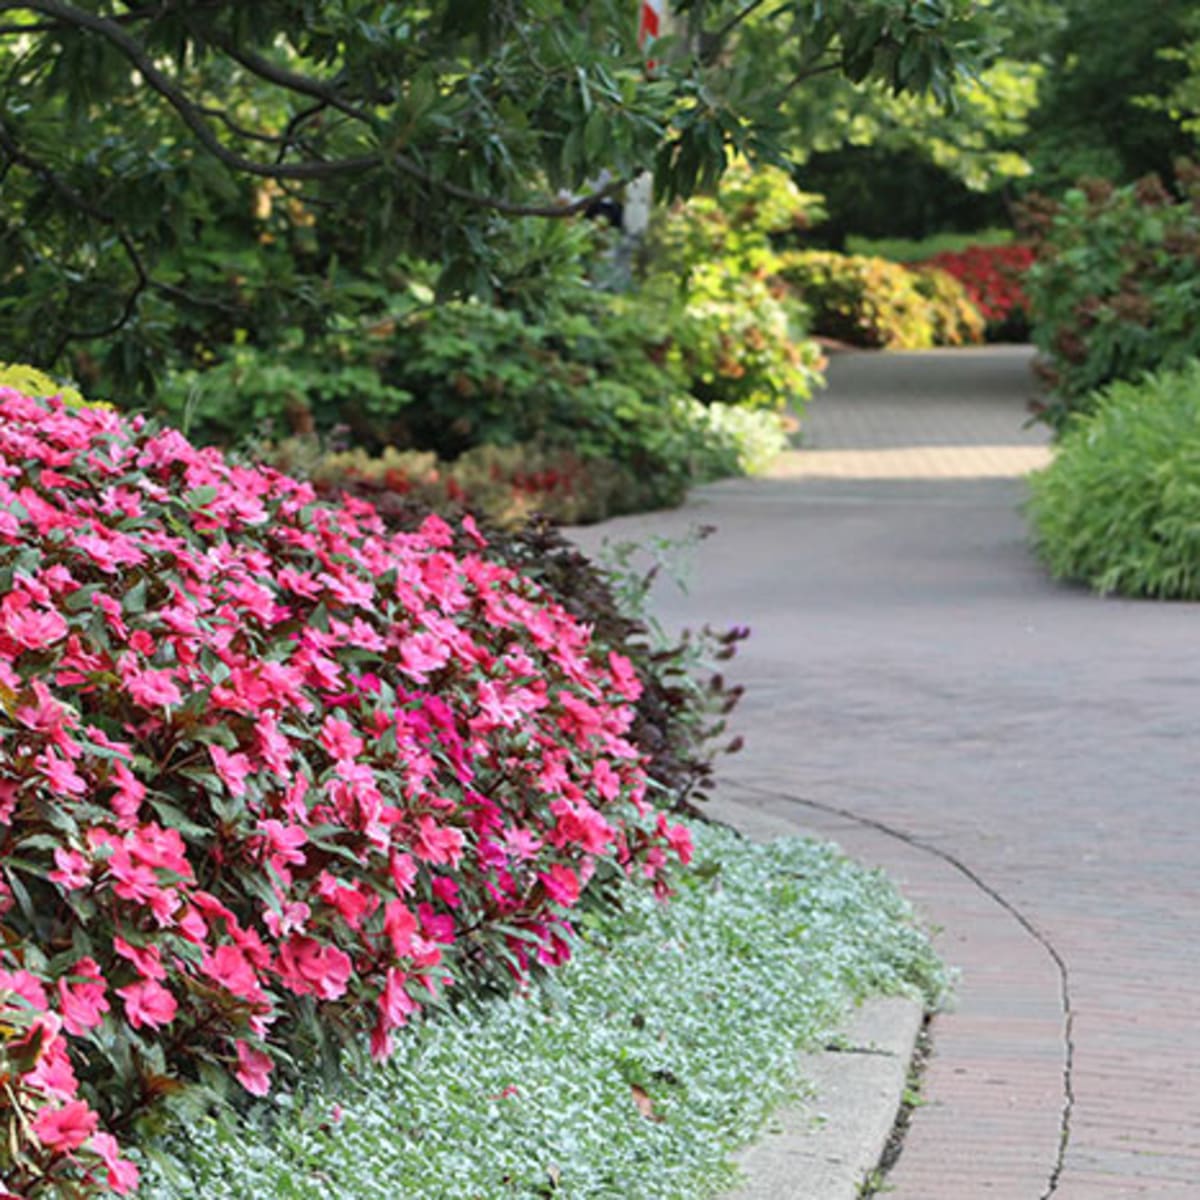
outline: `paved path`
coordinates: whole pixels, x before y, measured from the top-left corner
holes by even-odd
[[[733,666],[748,691],[737,720],[750,745],[725,768],[731,797],[839,841],[852,855],[884,866],[939,927],[942,952],[963,971],[956,1009],[938,1018],[925,1098],[891,1179],[894,1200],[944,1200],[1200,1196],[1200,607],[1103,600],[1046,579],[1026,547],[1019,473],[1045,457],[1038,432],[1021,428],[1029,375],[1026,351],[1002,350],[838,357],[804,432],[808,448],[789,454],[772,479],[728,482],[701,490],[678,512],[610,522],[585,540],[680,534],[700,521],[720,528],[700,549],[689,595],[660,594],[657,609],[668,623],[749,623],[755,632]]]

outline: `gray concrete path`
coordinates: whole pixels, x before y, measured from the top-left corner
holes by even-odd
[[[616,521],[585,533],[581,541],[681,535],[700,522],[720,530],[700,548],[689,594],[659,593],[658,613],[668,624],[745,623],[754,629],[732,672],[748,689],[737,720],[749,747],[725,766],[729,799],[838,841],[854,856],[884,866],[939,927],[942,953],[964,971],[955,1010],[938,1018],[925,1098],[891,1179],[895,1200],[1200,1196],[1200,607],[1105,600],[1047,580],[1026,546],[1020,473],[1046,458],[1039,432],[1021,428],[1029,385],[1027,351],[1008,349],[838,357],[804,428],[805,448],[787,455],[772,479],[728,482],[699,490],[681,511]]]

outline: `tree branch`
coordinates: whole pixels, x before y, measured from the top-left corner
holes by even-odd
[[[783,90],[782,96],[789,95],[796,87],[810,79],[818,76],[840,70],[842,64],[838,61],[832,60],[820,65],[800,72],[792,78]]]
[[[746,7],[732,17],[711,36],[714,43],[719,46],[732,31],[740,24],[766,3],[766,0],[753,0]]]
[[[597,192],[572,202],[520,203],[482,194],[434,176],[405,154],[378,152],[339,160],[265,163],[245,156],[222,144],[196,104],[154,62],[142,46],[114,22],[58,0],[3,0],[0,10],[27,9],[96,34],[118,49],[139,72],[148,86],[164,98],[210,154],[235,171],[277,180],[317,181],[362,173],[389,166],[419,182],[473,206],[512,216],[569,217],[620,189],[627,181],[616,181]],[[367,113],[348,104],[326,85],[243,53],[238,60],[271,73],[262,75],[284,87],[323,100],[359,119],[367,119]]]
[[[184,4],[164,3],[152,9],[148,8],[135,9],[124,13],[114,14],[107,19],[116,24],[126,25],[147,21],[155,21],[164,16],[221,7],[228,4],[230,0],[194,0]],[[51,20],[21,24],[0,25],[0,36],[49,33],[61,31],[62,22],[56,18]],[[4,9],[27,9],[34,6],[23,4],[7,4],[0,7]]]
[[[137,248],[132,239],[110,214],[96,207],[66,182],[49,166],[22,149],[4,122],[0,120],[0,148],[8,155],[8,163],[23,166],[37,176],[74,208],[112,230],[135,273],[135,283],[125,300],[120,315],[104,326],[88,330],[77,330],[64,325],[62,343],[73,340],[85,340],[110,336],[125,325],[131,318],[141,295],[150,284],[150,279]]]

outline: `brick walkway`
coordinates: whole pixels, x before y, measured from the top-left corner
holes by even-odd
[[[679,512],[610,523],[586,540],[677,534],[702,521],[720,529],[702,548],[688,595],[660,594],[658,610],[668,623],[749,623],[755,632],[734,666],[748,693],[738,717],[750,748],[728,764],[731,797],[770,809],[884,867],[939,928],[942,953],[963,971],[956,1007],[938,1018],[925,1096],[891,1180],[894,1200],[1019,1200],[1200,1195],[1200,608],[1103,600],[1047,581],[1026,547],[1018,473],[1045,454],[1038,431],[1022,428],[1028,376],[1025,352],[1008,349],[913,355],[847,355],[833,361],[830,392],[817,400],[798,448],[769,480],[733,481],[702,490]]]

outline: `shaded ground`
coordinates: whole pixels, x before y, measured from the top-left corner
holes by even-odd
[[[700,551],[689,596],[660,593],[657,610],[667,623],[749,623],[755,632],[734,666],[748,693],[737,719],[750,748],[728,764],[729,796],[836,839],[856,856],[884,865],[943,929],[942,952],[964,970],[957,1010],[937,1019],[925,1097],[891,1181],[897,1200],[1200,1195],[1200,803],[1200,607],[1105,600],[1048,581],[1026,547],[1018,473],[1045,459],[1039,432],[1022,428],[1029,385],[1027,352],[1005,349],[838,357],[803,434],[807,447],[786,456],[774,479],[729,482],[701,490],[678,512],[609,522],[580,540],[681,534],[699,522],[720,527]]]

